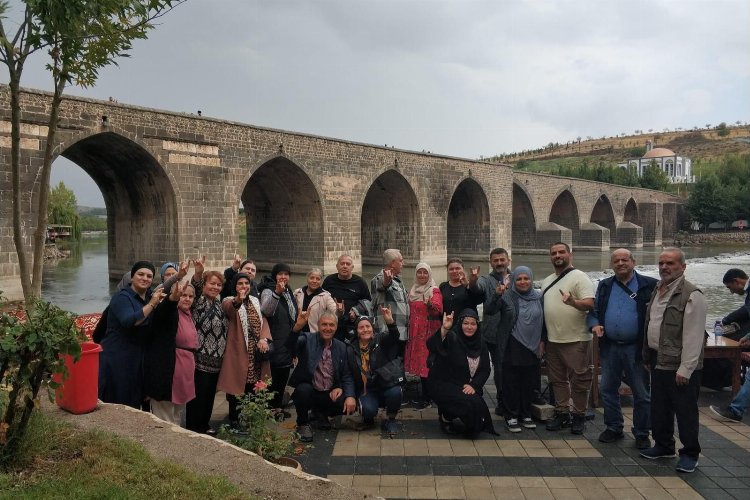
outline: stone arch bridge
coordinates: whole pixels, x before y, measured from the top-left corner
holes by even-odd
[[[452,255],[485,259],[490,248],[540,249],[559,239],[577,248],[603,250],[615,245],[634,247],[659,245],[673,234],[677,224],[679,200],[664,193],[546,175],[515,172],[507,165],[395,149],[116,103],[73,97],[63,100],[55,154],[70,159],[88,173],[103,193],[108,215],[109,274],[119,278],[135,260],[143,258],[161,262],[205,253],[211,266],[225,266],[236,252],[253,257],[263,269],[280,260],[301,271],[316,265],[331,273],[339,253],[350,252],[356,264],[377,263],[384,248],[399,247],[407,260],[442,264]],[[27,229],[32,223],[29,193],[38,189],[50,95],[29,89],[22,96],[21,168]],[[5,276],[18,275],[11,223],[10,125],[9,92],[6,86],[0,87],[0,273]],[[248,248],[238,248],[238,206],[244,206]]]

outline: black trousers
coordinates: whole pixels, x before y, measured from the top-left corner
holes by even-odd
[[[271,408],[282,408],[284,391],[288,381],[291,368],[291,366],[279,368],[271,367],[271,384],[268,391],[275,393],[271,403]]]
[[[497,406],[503,406],[503,401],[502,368],[498,368],[499,355],[497,345],[488,343],[487,345],[493,370],[493,378],[496,389]]]
[[[702,371],[698,370],[694,371],[687,385],[679,386],[675,382],[676,371],[651,368],[651,418],[652,434],[657,446],[669,451],[675,450],[674,431],[674,420],[676,415],[679,437],[684,447],[679,450],[679,455],[686,455],[697,460],[701,450],[698,439],[699,425],[698,400]]]
[[[196,397],[186,404],[186,428],[195,432],[204,433],[211,429],[209,424],[211,418],[219,375],[219,373],[209,373],[195,369],[194,377]]]
[[[297,385],[292,396],[297,414],[297,425],[303,425],[309,423],[309,412],[314,409],[320,414],[328,416],[334,416],[343,414],[343,406],[345,399],[343,393],[336,401],[332,401],[329,395],[329,391],[318,391],[314,389],[311,383],[304,382]]]
[[[242,396],[238,396],[227,394],[226,399],[228,403],[229,411],[228,417],[231,423],[239,420],[239,402]],[[254,392],[254,384],[246,384],[245,387],[244,394],[250,394]]]
[[[531,407],[537,382],[534,377],[539,372],[538,364],[525,366],[512,366],[508,363],[503,364],[502,391],[502,395],[507,417],[516,418],[531,418]]]

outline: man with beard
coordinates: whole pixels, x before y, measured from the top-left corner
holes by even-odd
[[[330,293],[335,300],[337,307],[338,325],[336,333],[336,339],[343,341],[348,338],[350,327],[353,331],[354,321],[361,315],[370,315],[371,297],[368,285],[360,276],[353,274],[353,258],[347,254],[342,254],[338,259],[336,264],[337,272],[326,277],[321,287]]]
[[[684,445],[679,451],[680,456],[676,467],[676,471],[689,473],[695,470],[701,449],[698,441],[699,425],[698,401],[703,363],[707,304],[702,291],[683,277],[686,265],[684,252],[677,248],[670,247],[664,249],[659,257],[659,273],[661,278],[653,294],[647,310],[643,351],[644,364],[651,373],[651,418],[654,447],[641,451],[640,456],[650,459],[675,457],[674,421],[676,416],[680,441]]]
[[[498,247],[491,250],[489,258],[491,269],[490,273],[479,278],[477,284],[483,295],[483,310],[482,333],[483,339],[487,345],[490,354],[493,370],[493,374],[497,395],[497,405],[495,409],[495,414],[503,416],[504,408],[502,401],[502,359],[497,347],[498,343],[497,334],[502,317],[500,304],[504,291],[510,287],[510,273],[511,259],[507,251],[503,248]]]
[[[648,386],[648,374],[643,367],[642,352],[646,308],[657,282],[654,278],[641,275],[635,271],[635,261],[630,250],[620,248],[611,253],[611,264],[615,275],[600,281],[596,293],[594,309],[588,314],[587,322],[590,329],[598,337],[601,355],[602,377],[600,388],[604,411],[604,421],[606,428],[599,436],[599,442],[612,443],[623,438],[624,420],[621,407],[619,391],[623,375],[633,394],[633,432],[638,450],[651,447],[649,438],[650,424],[650,398]]]
[[[585,415],[592,378],[592,335],[586,325],[586,313],[594,307],[594,289],[591,281],[586,274],[572,267],[572,255],[569,246],[561,241],[550,246],[550,256],[555,272],[544,279],[542,285],[544,300],[544,317],[547,334],[546,350],[548,371],[556,402],[555,415],[547,424],[546,429],[554,432],[570,425],[572,434],[582,434],[585,426]],[[572,396],[572,409],[569,407]]]

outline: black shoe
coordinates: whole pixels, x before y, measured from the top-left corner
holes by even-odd
[[[640,456],[652,460],[662,458],[674,458],[676,455],[674,450],[670,450],[662,448],[658,445],[654,445],[653,447],[640,451]]]
[[[307,443],[313,441],[313,432],[309,424],[302,424],[297,426],[297,433],[299,436],[299,441]]]
[[[427,409],[432,407],[431,401],[427,400],[412,400],[411,403],[416,410],[422,410]]]
[[[618,432],[614,431],[610,429],[605,429],[599,436],[598,441],[605,443],[612,443],[616,441],[624,438],[624,434],[622,431]],[[650,444],[646,447],[650,447]]]
[[[647,436],[644,436],[640,437],[636,437],[635,440],[635,445],[637,449],[642,450],[648,449],[652,446],[650,438]]]
[[[570,415],[567,413],[555,413],[554,418],[548,421],[546,425],[546,429],[550,431],[558,431],[562,429],[570,426]]]
[[[572,415],[571,432],[573,434],[580,435],[584,433],[585,427],[585,423],[586,417],[583,415]]]
[[[711,404],[710,410],[714,419],[721,421],[738,422],[742,422],[742,416],[734,413],[731,408],[727,407],[726,408],[722,408],[712,405]]]

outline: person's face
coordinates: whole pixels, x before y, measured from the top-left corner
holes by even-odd
[[[418,269],[416,272],[416,281],[418,285],[426,285],[429,279],[429,272],[425,269]]]
[[[164,273],[163,277],[163,281],[165,281],[177,273],[177,270],[172,267],[168,267]]]
[[[635,262],[630,253],[624,250],[614,251],[611,258],[611,264],[617,278],[623,279],[631,276],[635,266]]]
[[[568,251],[564,245],[556,245],[550,248],[550,259],[553,265],[557,269],[564,269],[569,267],[571,255]]]
[[[131,281],[133,289],[140,294],[145,293],[150,287],[153,281],[153,272],[146,268],[142,268],[137,270],[134,276],[131,276]]]
[[[393,273],[393,275],[397,275],[396,276],[400,274],[403,268],[403,264],[404,260],[402,256],[400,255],[390,263],[390,267]]]
[[[730,292],[734,294],[743,295],[745,291],[744,288],[744,284],[737,279],[734,279],[729,282],[725,284],[726,288],[730,290]]]
[[[361,320],[357,326],[357,334],[360,342],[365,343],[370,341],[373,337],[373,328],[369,321]]]
[[[240,278],[237,282],[236,284],[236,288],[235,292],[238,297],[243,291],[245,294],[245,296],[247,296],[250,289],[250,284],[249,280],[244,278]]]
[[[680,262],[680,255],[676,252],[665,251],[660,254],[658,266],[659,266],[659,274],[664,284],[669,284],[681,277],[684,273],[686,266],[686,264]]]
[[[194,301],[195,296],[195,292],[192,286],[186,286],[182,293],[178,302],[178,308],[185,312],[189,312],[192,305]]]
[[[336,266],[339,279],[346,280],[350,279],[352,277],[353,267],[353,263],[352,259],[348,256],[343,256],[338,259]]]
[[[468,337],[473,336],[476,332],[478,328],[478,324],[476,319],[471,317],[467,317],[463,319],[462,326],[463,333]]]
[[[515,280],[515,287],[518,292],[525,293],[529,291],[532,287],[532,281],[527,274],[519,274]]]
[[[283,283],[285,286],[288,282],[290,277],[289,272],[285,271],[279,271],[276,275],[276,282],[279,283]]]
[[[490,263],[493,270],[499,274],[504,274],[507,272],[511,262],[511,259],[505,254],[493,254],[490,259]]]
[[[250,278],[252,280],[256,276],[257,270],[256,265],[253,263],[246,263],[240,270],[241,273],[247,274]]]
[[[222,288],[222,284],[219,278],[215,276],[211,276],[205,282],[202,290],[202,294],[210,300],[214,300],[219,294]]]
[[[319,273],[310,273],[307,277],[307,282],[308,290],[312,291],[316,290],[320,288],[322,277]]]
[[[330,341],[334,336],[336,332],[337,326],[336,322],[332,317],[324,316],[319,319],[318,326],[318,332],[321,339],[325,342]]]
[[[461,277],[465,271],[463,267],[460,263],[454,262],[449,264],[447,269],[448,275],[450,281],[460,281]]]

